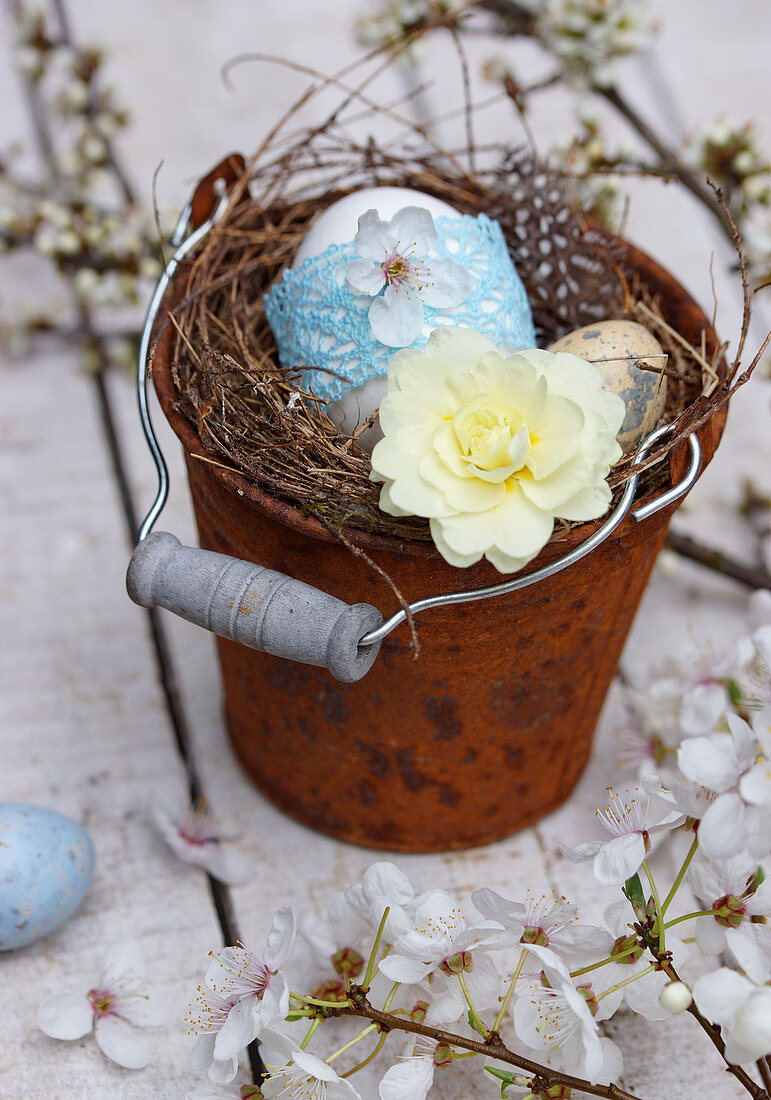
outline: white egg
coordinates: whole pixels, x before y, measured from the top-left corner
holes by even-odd
[[[306,260],[323,254],[331,245],[346,243],[354,239],[358,228],[358,218],[368,210],[375,209],[382,220],[388,221],[406,206],[415,206],[427,209],[434,219],[441,217],[459,218],[460,213],[444,201],[426,193],[408,188],[383,186],[356,191],[339,200],[322,213],[311,227],[299,248],[292,264],[295,271]],[[379,375],[368,380],[360,386],[348,388],[336,401],[327,404],[326,415],[346,434],[351,435],[373,415],[386,393],[387,379]],[[357,439],[359,446],[370,452],[382,434],[377,420],[374,425],[361,433]],[[423,328],[423,335],[427,338],[433,327],[427,324]]]
[[[460,213],[444,201],[421,191],[398,187],[375,187],[354,192],[337,201],[320,214],[309,230],[300,246],[292,263],[292,268],[296,269],[307,259],[321,255],[330,245],[341,244],[354,240],[358,227],[358,218],[368,210],[375,209],[382,220],[388,221],[406,206],[417,206],[428,210],[434,219],[441,217],[461,217]]]

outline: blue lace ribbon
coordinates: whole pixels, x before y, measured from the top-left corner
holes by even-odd
[[[346,285],[346,266],[357,257],[353,242],[331,246],[321,255],[306,259],[296,270],[285,268],[281,280],[264,297],[266,316],[276,339],[280,363],[285,370],[303,367],[302,386],[329,400],[336,401],[347,388],[359,386],[374,376],[387,374],[389,360],[396,349],[383,345],[372,336],[368,315],[372,297],[353,294]],[[495,343],[516,348],[535,348],[535,331],[525,289],[512,261],[499,223],[482,215],[436,218],[438,256],[459,262],[471,273],[472,290],[462,304],[450,310],[424,306],[425,330],[409,347],[420,348],[426,344],[431,329],[442,325],[464,326],[485,334]]]

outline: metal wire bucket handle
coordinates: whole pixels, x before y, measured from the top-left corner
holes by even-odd
[[[163,298],[182,259],[194,249],[221,217],[229,202],[227,189],[243,171],[243,157],[229,156],[203,180],[182,213],[172,238],[175,250],[156,287],[147,312],[138,355],[136,381],[140,419],[158,474],[158,492],[141,526],[127,574],[127,591],[134,602],[145,607],[164,607],[183,618],[234,642],[280,657],[325,668],[339,681],[356,682],[367,674],[377,656],[382,640],[408,617],[402,609],[386,620],[374,606],[364,603],[350,605],[310,585],[259,565],[206,550],[182,546],[176,536],[152,530],[168,498],[169,474],[151,420],[147,397],[147,365],[154,326]],[[443,606],[510,594],[561,572],[590,553],[617,529],[629,512],[637,522],[645,520],[685,495],[697,480],[701,466],[701,448],[696,435],[689,435],[690,464],[680,482],[653,500],[632,510],[640,475],[633,475],[626,483],[621,498],[604,523],[580,545],[553,562],[529,574],[486,587],[426,597],[409,605],[412,614]],[[648,435],[635,452],[635,465],[648,455],[653,445],[673,428],[665,424]],[[222,190],[215,209],[206,220],[200,221],[202,203],[211,211],[218,189]],[[199,224],[190,233],[191,221]]]

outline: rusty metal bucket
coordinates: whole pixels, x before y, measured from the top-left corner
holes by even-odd
[[[587,762],[594,730],[625,641],[676,504],[642,497],[601,544],[551,577],[548,568],[579,548],[600,523],[571,530],[564,542],[548,544],[524,572],[524,584],[537,573],[540,581],[500,598],[436,607],[420,622],[421,653],[415,660],[404,628],[383,639],[377,659],[357,683],[341,683],[326,670],[253,649],[229,639],[239,634],[212,624],[210,610],[194,619],[227,636],[216,638],[224,681],[226,720],[233,748],[246,772],[265,795],[294,818],[335,837],[366,846],[407,851],[434,851],[470,847],[502,838],[537,820],[567,800]],[[269,496],[245,478],[201,460],[207,455],[193,425],[179,412],[170,367],[174,333],[167,327],[154,354],[153,379],[164,412],[183,446],[202,549],[261,565],[335,597],[345,605],[393,607],[391,590],[316,520]],[[501,582],[500,574],[485,561],[462,571],[447,564],[431,544],[398,540],[349,529],[345,537],[381,565],[411,602],[431,592],[453,593]],[[666,320],[696,345],[705,329],[708,348],[719,343],[705,315],[670,274],[630,245],[627,258],[660,300]],[[726,421],[724,411],[702,426],[690,448],[690,486],[699,471],[692,460],[700,445],[703,469],[714,453]],[[679,486],[689,467],[689,445],[684,441],[669,457],[669,486]],[[157,332],[174,292],[173,284],[161,301]]]

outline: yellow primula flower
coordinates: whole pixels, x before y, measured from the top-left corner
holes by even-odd
[[[380,407],[380,425],[384,435],[372,452],[372,480],[383,481],[379,507],[391,515],[417,515],[429,518],[432,537],[442,556],[453,566],[466,567],[486,556],[501,573],[517,572],[537,555],[552,534],[555,518],[580,521],[598,518],[608,509],[612,495],[605,479],[622,452],[615,438],[626,412],[621,397],[604,389],[600,368],[571,354],[530,349],[506,354],[486,337],[470,329],[443,327],[433,331],[425,348],[400,350],[390,360],[387,393]]]

